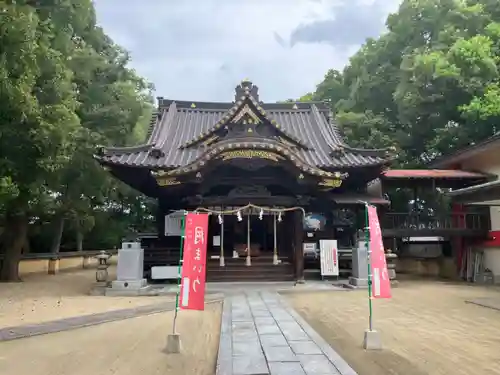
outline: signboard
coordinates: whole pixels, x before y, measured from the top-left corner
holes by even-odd
[[[314,231],[322,230],[324,227],[326,223],[326,219],[324,215],[319,214],[315,213],[308,213],[305,217],[303,223],[304,230],[309,231],[313,230]]]
[[[221,236],[219,235],[217,236],[213,236],[213,246],[220,247],[221,245]]]
[[[374,298],[391,298],[391,291],[390,280],[388,274],[385,254],[381,231],[376,207],[372,206],[367,206],[368,214],[368,219],[370,239],[370,258],[372,289],[372,294]]]
[[[181,309],[192,310],[204,310],[206,271],[206,265],[208,221],[208,214],[202,213],[187,213],[185,220],[185,234],[183,254],[182,279],[180,293],[180,305]]]
[[[312,243],[303,243],[303,250],[304,254],[309,253],[316,253],[316,243],[314,242],[310,242]]]
[[[184,211],[177,211],[165,216],[165,236],[181,236],[182,234],[182,219],[184,215]]]
[[[321,273],[322,276],[338,276],[339,272],[338,253],[337,240],[320,240],[320,251]]]

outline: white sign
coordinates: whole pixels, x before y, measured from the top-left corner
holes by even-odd
[[[213,246],[221,246],[221,236],[213,236]]]
[[[339,276],[338,250],[337,245],[337,240],[320,240],[320,251],[321,273],[322,276]]]
[[[181,211],[176,211],[178,212],[175,212],[165,216],[165,236],[181,236],[182,234],[182,226],[181,228],[182,218],[185,212]]]
[[[309,253],[315,253],[316,251],[316,243],[303,243],[303,248],[304,254]]]

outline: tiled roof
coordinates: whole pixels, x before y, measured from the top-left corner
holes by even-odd
[[[203,157],[210,151],[210,146],[204,146],[199,142],[214,132],[219,124],[230,122],[245,105],[253,108],[263,119],[267,126],[272,126],[293,144],[291,148],[296,157],[312,167],[319,168],[345,168],[381,165],[387,162],[385,150],[364,150],[351,148],[344,142],[331,118],[329,108],[323,103],[274,103],[268,104],[260,103],[247,90],[245,95],[239,97],[235,103],[207,103],[166,100],[160,97],[158,113],[152,122],[147,143],[135,148],[106,148],[99,159],[105,163],[132,166],[142,166],[154,169],[170,169],[183,167],[191,164]],[[234,142],[252,142],[258,139],[236,139]]]
[[[432,168],[453,168],[453,164],[459,163],[471,157],[486,151],[491,150],[498,147],[500,143],[500,132],[496,132],[495,134],[480,142],[472,144],[466,147],[448,155],[444,155],[433,160],[427,165]]]

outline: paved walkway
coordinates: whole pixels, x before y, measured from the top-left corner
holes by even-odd
[[[122,320],[148,315],[171,311],[175,309],[175,301],[168,301],[161,303],[135,307],[127,309],[122,309],[104,312],[54,320],[45,322],[0,328],[0,342],[59,332],[76,329]],[[206,298],[206,304],[222,301],[223,295],[212,295]]]
[[[284,302],[278,294],[270,292],[256,292],[227,298],[224,304],[217,370],[217,375],[333,375],[337,374],[346,375],[356,375],[353,369],[289,306]]]

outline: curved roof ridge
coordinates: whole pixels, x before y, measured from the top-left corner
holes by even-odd
[[[155,145],[150,143],[149,143],[144,144],[131,146],[113,147],[108,147],[100,146],[98,147],[101,151],[99,152],[104,155],[115,154],[119,154],[130,153],[146,151],[153,147]]]
[[[226,125],[234,118],[239,110],[243,109],[247,100],[251,102],[260,115],[266,119],[272,126],[286,137],[290,139],[302,147],[308,149],[309,147],[302,141],[285,130],[279,125],[275,119],[271,118],[258,102],[251,94],[250,90],[246,89],[244,96],[243,94],[226,113],[222,118],[209,129],[201,134],[197,137],[187,142],[180,146],[181,149],[187,148],[204,141],[210,137],[214,132]]]
[[[152,135],[155,130],[157,121],[160,113],[161,112],[157,109],[152,112],[150,120],[146,137],[148,143],[151,141]]]
[[[314,116],[314,117],[319,124],[320,131],[322,134],[326,143],[332,150],[333,151],[339,150],[340,146],[337,144],[335,144],[335,139],[333,138],[331,133],[326,128],[330,127],[328,126],[321,126],[325,124],[324,123],[317,107],[315,104],[311,104],[311,109]]]
[[[168,175],[175,175],[197,171],[209,161],[221,154],[233,150],[260,150],[278,153],[293,163],[298,168],[304,172],[320,176],[334,176],[339,178],[344,177],[344,173],[325,171],[309,163],[298,153],[289,146],[279,143],[272,139],[258,140],[247,139],[239,141],[231,140],[224,141],[215,145],[211,145],[187,165],[177,167],[167,172]]]
[[[170,131],[170,128],[177,111],[176,103],[174,100],[169,106],[168,110],[163,111],[161,121],[158,127],[159,128],[157,132],[156,137],[154,140],[155,146],[154,148],[160,150],[162,149],[166,141],[168,135]]]

